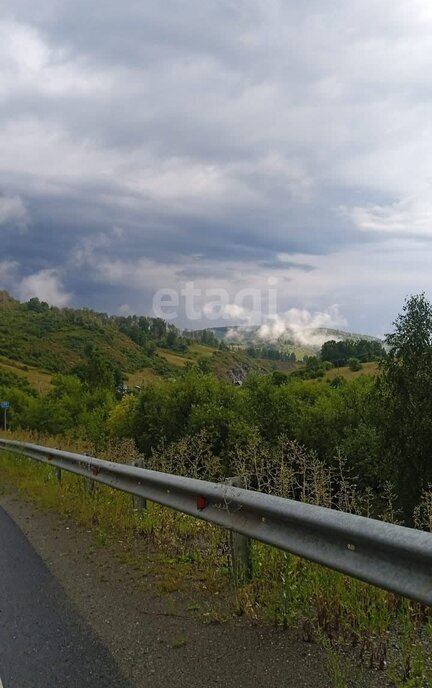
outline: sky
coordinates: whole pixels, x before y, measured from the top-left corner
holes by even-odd
[[[0,17],[0,286],[23,301],[35,296],[56,306],[88,307],[119,314],[164,312],[179,327],[249,323],[260,312],[265,327],[329,325],[380,336],[389,330],[407,295],[424,291],[432,297],[432,10],[430,0],[219,0],[92,0],[1,0]]]

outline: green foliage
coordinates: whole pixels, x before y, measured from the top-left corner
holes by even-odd
[[[315,356],[305,356],[305,366],[291,374],[302,379],[318,379],[324,377],[326,371],[332,368],[333,366],[331,362],[325,360],[323,361]]]
[[[360,371],[362,368],[362,364],[359,359],[355,357],[350,357],[347,362],[348,366],[349,369],[354,372]]]
[[[289,376],[285,373],[278,371],[273,371],[272,376],[272,380],[275,385],[280,385],[285,384],[289,381]]]
[[[116,383],[116,371],[112,363],[105,359],[99,350],[93,349],[90,354],[88,362],[81,370],[81,375],[84,382],[85,382],[89,389],[105,389],[113,391]]]
[[[0,388],[4,389],[8,389],[12,388],[21,390],[27,394],[34,396],[36,395],[36,391],[32,388],[30,384],[26,378],[19,376],[10,371],[0,369]]]
[[[98,387],[91,390],[76,376],[57,375],[53,379],[52,391],[45,395],[39,395],[27,396],[20,401],[10,393],[11,401],[11,409],[12,427],[19,427],[53,435],[68,433],[89,438],[96,444],[102,444],[107,435],[105,427],[108,415],[113,404],[113,394],[108,390]]]
[[[212,437],[216,451],[222,453],[227,449],[234,434],[238,434],[242,425],[239,409],[242,400],[235,387],[229,383],[218,380],[215,376],[205,374],[192,370],[177,380],[169,380],[165,385],[145,387],[141,393],[134,418],[134,436],[139,448],[149,454],[163,440],[171,442],[191,433],[197,433],[204,429]]]
[[[108,418],[106,427],[110,435],[115,438],[123,439],[132,437],[134,433],[134,423],[137,404],[137,397],[131,394],[130,394],[123,397],[121,401],[113,406],[111,410]]]
[[[387,476],[395,482],[406,519],[410,518],[414,506],[419,500],[421,492],[432,482],[432,464],[431,457],[432,435],[432,306],[423,293],[407,299],[402,312],[394,323],[394,332],[386,336],[386,343],[389,350],[381,365],[382,373],[377,386],[377,416],[382,436],[382,450]]]
[[[262,442],[272,446],[282,436],[287,436],[318,452],[319,456],[332,464],[340,447],[350,457],[351,451],[353,466],[363,475],[368,470],[363,480],[376,484],[376,471],[371,471],[376,454],[376,443],[373,429],[363,452],[362,447],[370,421],[368,409],[369,398],[374,384],[373,379],[366,376],[334,388],[325,382],[308,382],[274,373],[270,376],[250,375],[242,387],[236,387],[211,375],[192,370],[181,377],[158,386],[148,386],[143,389],[136,405],[130,406],[133,419],[128,417],[127,423],[139,448],[149,456],[162,442],[175,442],[184,437],[205,431],[211,440],[213,452],[221,458],[227,471],[236,471],[233,461],[233,448],[246,445],[249,438],[257,433]],[[372,457],[366,452],[374,450]]]
[[[165,348],[184,353],[188,350],[187,340],[175,326],[171,324],[167,324],[163,319],[132,315],[127,317],[115,316],[112,319],[116,324],[121,332],[125,334],[138,345],[143,348],[146,353],[151,357],[156,351],[156,345]]]
[[[348,364],[349,359],[356,358],[362,362],[366,362],[380,360],[383,356],[385,352],[381,342],[376,340],[361,339],[357,340],[343,340],[339,341],[331,340],[324,343],[322,347],[320,356],[322,360],[330,361],[334,366],[339,367],[344,366]]]
[[[215,335],[213,331],[209,329],[205,329],[203,330],[186,330],[184,333],[185,337],[191,342],[197,342],[203,345],[210,346],[218,349],[221,343],[223,349],[227,348],[219,340]]]
[[[173,346],[185,350],[185,341],[173,326],[169,326],[160,318],[146,318],[136,316],[125,318],[95,312],[87,309],[56,308],[34,298],[23,304],[10,298],[6,292],[2,292],[0,299],[0,355],[52,372],[69,373],[86,365],[93,349],[97,349],[103,359],[115,369],[131,372],[158,364],[163,365],[157,355],[157,347],[168,335]]]
[[[246,351],[250,357],[266,359],[277,361],[283,361],[292,363],[296,363],[297,359],[295,352],[286,351],[281,348],[280,345],[269,344],[260,346],[252,345],[247,346]]]
[[[340,375],[337,375],[329,382],[330,386],[336,388],[342,386],[344,383],[345,385],[345,378]]]

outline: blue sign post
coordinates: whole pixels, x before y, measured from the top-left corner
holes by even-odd
[[[7,431],[7,411],[10,406],[10,402],[8,401],[2,401],[0,405],[4,412],[4,430]]]

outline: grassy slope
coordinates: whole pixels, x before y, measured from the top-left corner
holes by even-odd
[[[219,376],[224,376],[228,371],[233,370],[233,371],[245,369],[258,372],[269,372],[270,367],[261,365],[259,360],[248,357],[241,349],[234,351],[217,351],[209,362],[210,370]]]
[[[165,378],[159,375],[151,368],[147,367],[147,368],[142,369],[126,375],[126,382],[129,387],[141,386],[144,384],[152,383],[152,384],[156,383],[159,384],[163,382]]]
[[[247,372],[256,372],[262,374],[268,374],[275,370],[279,370],[287,373],[291,372],[295,367],[292,363],[253,358],[247,355],[241,347],[234,350],[220,351],[215,348],[194,343],[190,346],[188,352],[180,353],[164,349],[159,349],[159,355],[172,367],[175,375],[175,369],[179,370],[183,369],[188,365],[194,366],[201,362],[205,362],[207,370],[214,373],[219,377],[226,378],[232,373],[241,375]],[[159,380],[155,375],[151,375],[151,371],[141,370],[128,377],[129,384],[139,384],[143,381],[148,382]]]
[[[44,370],[28,366],[0,356],[0,370],[12,373],[27,380],[36,391],[44,393],[50,391],[51,387],[52,375]]]
[[[352,371],[347,367],[335,368],[332,369],[327,372],[324,379],[332,380],[338,376],[342,377],[346,379],[354,379],[360,376],[365,374],[374,376],[378,375],[378,363],[375,362],[363,363],[361,370],[356,372]]]
[[[115,325],[87,314],[83,311],[83,323],[71,323],[64,312],[53,310],[45,312],[37,312],[29,310],[17,302],[1,293],[0,300],[0,357],[9,359],[16,368],[18,362],[44,371],[57,372],[67,372],[86,360],[85,349],[88,344],[92,344],[98,348],[105,357],[125,371],[132,372],[144,367],[148,361],[141,348],[128,337],[119,331]]]
[[[37,313],[23,309],[17,301],[0,299],[0,368],[27,379],[34,388],[41,392],[49,391],[51,384],[51,373],[57,371],[66,372],[85,361],[84,351],[87,344],[92,343],[109,359],[121,367],[126,373],[127,383],[131,386],[161,382],[164,378],[150,366],[140,347],[109,322],[90,323],[86,326],[64,322],[61,318],[57,321],[50,313]],[[249,372],[267,374],[276,369],[289,374],[295,367],[292,363],[253,358],[249,357],[241,347],[225,351],[193,342],[186,353],[180,353],[166,349],[158,348],[157,357],[168,364],[173,374],[189,365],[195,365],[204,360],[208,369],[220,377],[241,376]],[[377,375],[377,363],[366,363],[358,373],[345,368],[332,369],[326,373],[325,379],[331,380],[338,376],[351,380],[363,374]]]
[[[194,359],[187,354],[183,354],[165,349],[159,349],[158,353],[166,362],[173,366],[182,368],[186,366],[188,362],[194,362]]]

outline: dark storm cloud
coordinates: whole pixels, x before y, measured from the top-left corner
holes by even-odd
[[[367,304],[372,285],[383,293],[368,319],[378,323],[400,295],[390,276],[394,271],[407,275],[399,289],[430,288],[429,272],[412,269],[432,235],[432,207],[429,190],[432,167],[427,152],[432,144],[430,67],[432,62],[432,15],[427,0],[385,0],[381,3],[305,2],[212,0],[209,4],[188,0],[105,2],[77,0],[4,0],[0,16],[0,229],[2,244],[0,274],[21,296],[38,289],[53,301],[88,304],[104,310],[151,307],[152,292],[164,285],[178,289],[187,280],[224,284],[230,293],[246,283],[261,285],[274,272],[289,286],[282,296],[285,307],[325,308],[340,301],[356,323],[363,318],[361,292]]]

